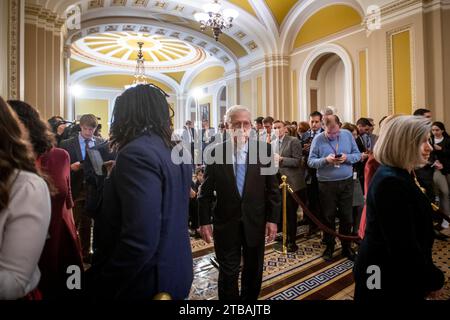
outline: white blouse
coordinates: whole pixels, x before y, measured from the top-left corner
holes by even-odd
[[[17,299],[23,297],[37,287],[40,279],[38,264],[47,236],[51,213],[51,207],[49,191],[46,182],[37,175],[26,171],[19,171],[12,175],[15,179],[12,185],[8,207],[0,211],[0,299]]]

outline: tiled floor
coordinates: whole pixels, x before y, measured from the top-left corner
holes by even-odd
[[[353,263],[341,257],[339,248],[336,250],[334,259],[326,263],[321,257],[324,247],[319,237],[308,239],[304,236],[308,227],[299,227],[298,232],[299,236],[297,242],[299,249],[295,254],[283,255],[273,249],[273,243],[266,246],[262,289],[260,300],[353,300],[353,294],[354,288],[352,272]],[[201,240],[193,240],[194,266],[194,282],[191,290],[190,299],[195,300],[204,300],[217,299],[217,284],[218,270],[211,262],[211,258],[214,257],[214,249],[212,245],[208,245]],[[436,240],[433,252],[433,258],[436,264],[445,273],[447,280],[445,287],[444,294],[441,299],[446,300],[450,299],[450,242]],[[445,233],[450,233],[448,229]]]

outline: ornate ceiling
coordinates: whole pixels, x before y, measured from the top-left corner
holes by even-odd
[[[167,37],[159,34],[154,34],[130,31],[124,31],[120,32],[108,32],[92,34],[77,40],[72,46],[72,53],[83,62],[98,65],[134,69],[136,65],[136,61],[138,54],[138,42],[142,42],[143,46],[142,50],[147,70],[166,71],[181,70],[188,67],[191,67],[202,62],[206,59],[207,55],[203,49],[196,47],[185,41]]]
[[[201,11],[204,4],[212,2],[212,0],[25,0],[28,6],[39,6],[57,14],[61,17],[75,17],[76,27],[68,29],[65,45],[72,47],[73,58],[89,65],[119,67],[129,69],[134,67],[138,40],[144,40],[144,55],[147,67],[150,71],[163,72],[189,72],[189,65],[201,68],[203,62],[209,65],[222,65],[227,73],[239,71],[243,68],[249,68],[269,59],[290,55],[296,48],[295,44],[302,43],[297,36],[305,22],[320,9],[336,4],[337,0],[218,0],[224,8],[231,8],[239,11],[239,17],[234,21],[233,26],[221,35],[218,42],[214,41],[211,32],[201,32],[198,24],[194,19],[194,14]],[[341,0],[337,2],[346,5],[354,9],[364,22],[365,9],[370,5],[375,4],[382,6],[393,0]],[[308,35],[318,33],[309,31]]]

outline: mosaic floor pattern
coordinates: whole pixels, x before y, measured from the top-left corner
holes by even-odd
[[[298,230],[297,244],[300,248],[296,253],[284,255],[273,249],[273,243],[266,245],[262,288],[260,296],[260,300],[352,300],[354,288],[352,270],[353,262],[340,256],[340,250],[338,244],[333,260],[327,263],[320,257],[325,247],[321,242],[320,237],[306,238],[307,226],[301,226]],[[217,287],[218,269],[210,262],[214,255],[213,245],[209,245],[198,239],[192,241],[194,260],[194,280],[189,299],[194,300],[210,300],[217,299]],[[433,251],[433,258],[437,266],[445,273],[447,279],[442,300],[450,300],[450,241],[436,241]]]

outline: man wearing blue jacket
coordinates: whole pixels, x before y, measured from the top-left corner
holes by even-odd
[[[319,184],[319,197],[321,205],[324,222],[327,226],[334,230],[336,216],[339,216],[339,233],[350,236],[352,225],[353,176],[353,169],[352,165],[360,160],[361,154],[351,133],[345,130],[340,131],[339,122],[339,118],[335,115],[331,115],[324,117],[325,131],[319,134],[312,142],[308,163],[309,167],[317,169],[317,177]],[[322,257],[328,261],[332,259],[335,245],[335,237],[329,234],[324,234],[324,241],[327,247]],[[342,241],[342,255],[354,261],[354,254],[350,246],[350,242]]]

